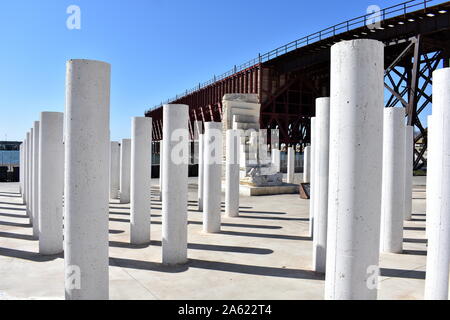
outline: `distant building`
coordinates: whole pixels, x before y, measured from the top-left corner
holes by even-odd
[[[4,167],[8,167],[8,170],[12,171],[14,166],[15,167],[16,167],[20,165],[20,146],[22,142],[12,141],[0,141],[0,166]]]
[[[17,182],[19,179],[20,151],[20,146],[22,142],[14,141],[0,141],[0,182]]]

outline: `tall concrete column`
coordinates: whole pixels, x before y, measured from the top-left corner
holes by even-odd
[[[66,299],[75,300],[89,300],[96,299],[103,300],[109,298],[109,255],[108,251],[109,181],[110,133],[110,65],[104,62],[88,60],[69,60],[67,64],[66,85],[65,165],[65,209],[64,226],[65,276],[65,289]]]
[[[202,121],[194,121],[193,123],[194,137],[193,141],[194,147],[194,153],[193,162],[198,165],[199,161],[199,154],[200,156],[199,149],[199,135],[203,133],[202,126]]]
[[[62,210],[64,181],[64,160],[63,155],[64,151],[63,144],[63,121],[64,117],[63,113],[57,112],[42,112],[40,118],[39,164],[39,199],[38,203],[39,207],[39,253],[45,255],[57,254],[63,252],[63,214]]]
[[[203,194],[204,200],[203,223],[203,232],[212,233],[220,232],[221,226],[221,191],[222,163],[222,127],[220,122],[205,122],[204,147],[204,189]]]
[[[22,165],[20,168],[20,170],[22,174],[22,194],[23,204],[27,205],[27,140],[26,137],[23,141],[22,146]]]
[[[414,131],[413,126],[408,126],[408,124],[405,128],[405,189],[405,208],[404,213],[405,211],[404,220],[411,220],[412,214],[412,185],[413,173],[414,151]]]
[[[131,167],[131,139],[122,139],[121,146],[120,177],[120,203],[123,204],[130,203],[130,189]]]
[[[23,201],[24,201],[23,186],[23,173],[24,161],[23,156],[24,158],[24,152],[23,148],[24,146],[24,142],[23,142],[20,144],[19,151],[19,190],[22,200]]]
[[[310,182],[311,168],[311,146],[307,146],[304,148],[303,167],[303,181],[304,183],[308,183]]]
[[[281,172],[281,156],[279,138],[279,130],[277,129],[271,129],[270,131],[271,137],[271,141],[270,145],[271,151],[271,164],[275,171],[277,173]]]
[[[432,122],[433,130],[433,138],[436,139],[433,145],[432,153],[433,163],[437,166],[429,173],[428,182],[434,183],[432,195],[427,195],[427,201],[433,202],[433,215],[429,225],[427,263],[425,289],[425,299],[442,300],[447,300],[449,297],[449,274],[450,252],[450,68],[444,68],[433,72],[433,118]]]
[[[32,211],[32,156],[32,141],[33,137],[32,136],[33,128],[31,128],[29,132],[27,134],[27,202],[26,211],[31,223],[33,223]]]
[[[257,137],[258,145],[258,155],[259,163],[264,165],[269,164],[271,163],[271,159],[269,157],[268,150],[267,133],[267,129],[260,129],[258,133],[258,139]]]
[[[39,236],[39,143],[40,129],[40,125],[39,121],[35,121],[33,129],[33,154],[32,158],[33,176],[32,194],[33,202],[32,208],[33,224],[33,238],[38,240]]]
[[[27,143],[28,143],[26,138],[24,139],[23,148],[23,169],[20,170],[23,170],[23,203],[26,205],[28,205],[27,196],[27,178],[28,180],[27,171]]]
[[[120,175],[120,147],[119,142],[115,141],[111,141],[110,146],[110,198],[115,199],[119,198]]]
[[[198,211],[203,211],[203,195],[204,175],[204,134],[200,134],[199,137],[199,151],[198,172]]]
[[[230,129],[226,131],[226,168],[225,181],[226,185],[225,194],[225,212],[227,216],[231,217],[235,217],[239,215],[239,182],[240,178],[239,155],[240,135],[238,130]]]
[[[316,146],[316,142],[315,138],[316,134],[316,118],[311,116],[311,157],[310,155],[311,162],[311,166],[310,171],[311,169],[310,180],[310,190],[309,213],[309,233],[310,237],[313,237],[314,225],[314,215],[315,207],[314,209],[315,203],[314,201],[315,197],[315,173],[316,169],[315,168]]]
[[[325,273],[326,263],[327,239],[328,207],[328,191],[329,169],[329,155],[330,133],[330,98],[326,97],[316,99],[316,135],[315,139],[317,150],[321,150],[316,155],[315,159],[316,163],[315,168],[315,181],[316,185],[315,190],[315,209],[313,249],[313,267],[316,272]]]
[[[131,187],[130,192],[131,196],[130,207],[130,240],[131,244],[146,244],[150,242],[151,185],[151,168],[152,118],[146,117],[132,117],[131,165]]]
[[[287,183],[294,183],[295,163],[295,152],[294,147],[290,147],[288,148],[287,159]]]
[[[164,141],[162,138],[160,141],[160,157],[159,176],[159,188],[160,192],[159,197],[159,201],[163,202],[162,201],[162,194],[163,176],[163,168],[164,156],[163,151]]]
[[[276,173],[282,172],[281,171],[281,163],[280,150],[277,148],[273,148],[271,153],[272,159],[272,164],[275,169]]]
[[[381,201],[382,151],[384,88],[384,43],[375,40],[360,39],[336,43],[331,49],[330,138],[328,224],[327,245],[327,257],[325,287],[325,299],[376,299],[379,256],[379,241]]]
[[[381,222],[381,252],[402,253],[403,237],[403,228],[405,201],[405,126],[404,122],[405,116],[404,108],[384,108],[384,115],[383,152],[382,197]]]
[[[426,236],[428,240],[431,227],[431,222],[433,215],[436,211],[434,207],[436,205],[435,201],[430,200],[433,198],[434,192],[433,188],[437,181],[432,181],[436,176],[433,171],[438,165],[435,161],[434,143],[438,140],[434,137],[433,115],[429,115],[427,118],[427,122],[428,126],[427,131],[427,138],[428,142],[427,149],[427,166],[426,189]]]
[[[163,143],[164,154],[163,158],[162,203],[162,262],[169,265],[187,263],[187,223],[188,181],[189,145],[189,134],[188,125],[189,117],[187,105],[179,104],[169,104],[163,106],[163,116],[164,120],[163,133],[164,138]]]

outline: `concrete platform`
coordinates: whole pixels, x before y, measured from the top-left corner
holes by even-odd
[[[244,185],[241,184],[239,190],[240,195],[247,196],[256,196],[269,195],[292,194],[299,194],[299,185],[295,184],[289,184],[285,183],[278,186],[266,186],[260,187],[256,186]]]
[[[234,218],[222,217],[222,232],[217,234],[205,234],[201,232],[201,213],[197,212],[195,178],[190,178],[189,213],[189,264],[177,267],[166,267],[161,265],[161,204],[157,199],[157,180],[152,180],[155,187],[152,207],[151,246],[133,246],[129,244],[129,205],[122,205],[113,200],[110,205],[110,299],[322,299],[324,290],[324,276],[311,271],[312,255],[312,242],[308,235],[308,200],[299,199],[299,194],[251,197],[241,196],[240,217]],[[0,299],[64,299],[63,256],[44,257],[38,254],[38,243],[32,239],[32,231],[18,193],[18,185],[1,183],[0,188]],[[379,299],[423,299],[426,255],[425,222],[425,183],[422,176],[415,179],[413,220],[404,223],[404,254],[381,254],[381,280],[379,294]]]

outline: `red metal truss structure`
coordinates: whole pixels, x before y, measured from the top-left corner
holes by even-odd
[[[222,121],[222,96],[227,93],[254,93],[258,95],[261,104],[260,123],[262,128],[280,130],[280,143],[305,145],[310,142],[310,118],[315,115],[315,98],[329,96],[330,60],[330,47],[339,41],[361,38],[376,39],[385,43],[385,107],[404,106],[408,124],[415,126],[416,141],[424,141],[423,145],[415,151],[415,169],[419,168],[427,163],[424,157],[426,150],[426,129],[422,124],[421,113],[431,106],[431,98],[432,72],[443,65],[448,66],[450,55],[450,1],[433,5],[431,0],[412,0],[381,10],[378,14],[379,21],[376,26],[368,23],[375,15],[365,15],[328,28],[271,51],[233,69],[228,72],[167,101],[167,103],[189,104],[191,133],[194,121]],[[145,115],[153,118],[153,138],[156,142],[162,138],[162,106],[159,105],[147,111]]]

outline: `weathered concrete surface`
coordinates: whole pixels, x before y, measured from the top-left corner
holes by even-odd
[[[189,203],[189,263],[179,267],[164,267],[161,263],[161,205],[159,201],[158,179],[153,180],[152,215],[152,241],[150,246],[133,246],[128,244],[129,204],[119,204],[117,199],[110,204],[110,299],[322,299],[324,294],[324,277],[312,273],[312,243],[308,236],[309,201],[301,199],[297,194],[240,198],[241,216],[236,218],[222,217],[222,232],[215,234],[202,234],[202,215],[197,210],[196,178],[190,178]],[[59,256],[42,258],[38,254],[38,242],[33,240],[24,207],[18,194],[18,184],[0,184],[0,299],[64,299],[63,259]],[[414,177],[413,212],[412,221],[405,221],[404,254],[382,254],[379,299],[423,299],[426,254],[425,225],[425,177]],[[221,289],[217,291],[217,279],[221,279]],[[295,179],[300,181],[301,175],[296,174]]]

